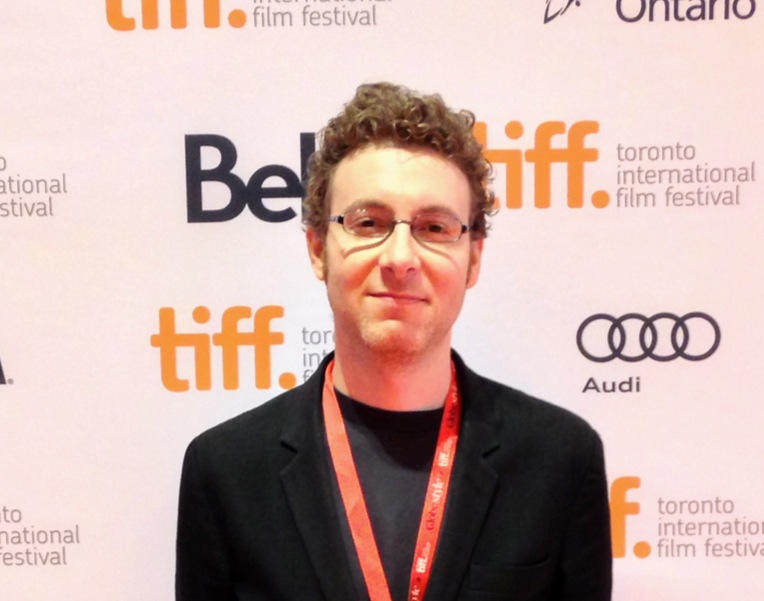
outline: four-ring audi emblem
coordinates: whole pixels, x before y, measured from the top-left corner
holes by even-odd
[[[692,312],[679,316],[665,311],[651,316],[646,316],[636,313],[630,313],[617,317],[602,313],[595,314],[584,320],[578,328],[576,340],[580,352],[589,360],[602,363],[618,359],[628,362],[637,362],[649,358],[662,362],[671,361],[680,357],[690,361],[700,361],[709,357],[718,349],[721,338],[721,331],[717,322],[708,313]],[[696,341],[691,344],[694,335]],[[603,325],[596,324],[603,321]]]

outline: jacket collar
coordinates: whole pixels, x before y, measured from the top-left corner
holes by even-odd
[[[325,358],[305,384],[299,389],[301,406],[295,405],[281,437],[282,444],[294,451],[294,457],[281,472],[281,478],[297,527],[314,568],[315,574],[325,599],[354,599],[356,595],[347,553],[340,526],[341,522],[334,493],[334,479],[329,459],[321,403],[321,397],[326,366],[333,357],[333,353]]]
[[[500,413],[496,399],[486,394],[485,380],[470,370],[453,350],[452,357],[456,366],[463,406],[462,422],[454,467],[443,526],[435,557],[431,579],[425,597],[425,601],[456,599],[468,569],[471,557],[496,490],[498,475],[486,458],[499,447]]]
[[[452,352],[463,402],[462,424],[443,527],[426,596],[427,600],[455,599],[469,565],[469,561],[496,488],[498,476],[485,458],[499,446],[500,412],[496,400],[486,393],[485,380],[470,370],[456,353]],[[325,358],[315,372],[301,388],[301,402],[307,405],[300,410],[295,406],[293,416],[282,433],[282,443],[294,451],[295,457],[282,471],[281,478],[295,519],[326,599],[347,599],[356,597],[335,500],[334,480],[328,455],[321,403],[321,397],[326,366],[333,357],[333,353]]]

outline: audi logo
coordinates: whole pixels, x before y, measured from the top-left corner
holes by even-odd
[[[665,311],[648,317],[637,313],[630,313],[617,317],[602,313],[595,314],[584,320],[578,328],[576,340],[580,352],[591,361],[603,363],[618,359],[628,362],[637,362],[648,358],[661,362],[667,362],[681,357],[690,361],[699,361],[707,359],[719,348],[721,333],[718,323],[708,314],[700,312],[692,312],[679,316]],[[604,322],[605,327],[598,326],[596,322]],[[630,323],[639,325],[638,329]]]

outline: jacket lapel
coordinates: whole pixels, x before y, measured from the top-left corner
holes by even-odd
[[[305,385],[305,395],[300,401],[308,405],[294,410],[294,415],[282,436],[282,444],[294,451],[294,459],[281,471],[281,478],[294,518],[311,561],[324,598],[328,600],[353,599],[357,597],[340,524],[326,444],[321,406],[323,375],[329,356]],[[463,399],[463,415],[460,436],[444,521],[425,601],[442,601],[456,599],[468,569],[471,556],[497,485],[498,476],[485,457],[499,446],[497,408],[494,401],[481,392],[478,377],[466,368],[458,356],[454,355]]]
[[[496,489],[498,476],[486,459],[487,455],[499,446],[498,427],[498,412],[493,399],[481,397],[476,376],[466,368],[459,358],[455,356],[463,402],[463,416],[454,469],[447,504],[446,513],[433,567],[432,576],[425,595],[425,601],[442,601],[456,599],[468,569],[471,556]]]
[[[294,459],[281,471],[281,479],[296,523],[309,556],[325,600],[355,599],[355,592],[333,491],[333,482],[329,468],[321,406],[321,393],[326,360],[305,385],[305,394],[302,400],[309,407],[295,408],[294,416],[282,435],[282,444],[294,451]]]

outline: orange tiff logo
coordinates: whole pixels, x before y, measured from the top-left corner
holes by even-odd
[[[495,165],[502,165],[505,169],[506,179],[505,202],[508,209],[520,209],[523,205],[524,163],[533,164],[534,207],[539,208],[550,208],[552,201],[552,164],[564,164],[567,169],[567,207],[572,208],[584,207],[585,187],[585,165],[599,160],[599,149],[585,146],[586,137],[599,131],[599,123],[595,121],[577,121],[567,128],[565,123],[560,121],[549,121],[539,124],[535,131],[534,146],[528,150],[497,148],[488,145],[487,125],[479,121],[474,126],[474,134],[483,147],[486,159]],[[508,139],[517,140],[523,136],[524,128],[519,121],[509,121],[503,130]],[[603,190],[596,190],[590,197],[591,204],[596,208],[606,208],[610,201],[610,194]],[[563,145],[552,145],[552,139],[568,132]]]
[[[136,27],[136,17],[126,15],[122,0],[106,0],[106,16],[108,24],[117,31],[133,31]],[[159,25],[160,0],[140,0],[142,28],[149,30],[158,29]],[[166,0],[169,4],[170,26],[175,29],[186,29],[188,20],[186,0]],[[220,0],[202,0],[204,28],[219,28],[221,21],[221,11]],[[228,13],[228,21],[231,27],[240,28],[246,24],[247,16],[245,12],[237,8]]]
[[[175,308],[163,308],[159,309],[159,332],[151,336],[151,345],[160,350],[161,379],[165,389],[176,392],[189,391],[189,380],[180,377],[178,367],[179,349],[187,348],[192,350],[194,367],[195,385],[196,390],[210,390],[212,385],[212,346],[219,347],[221,351],[223,386],[227,391],[239,389],[239,348],[250,346],[253,350],[254,383],[257,389],[269,389],[272,384],[272,347],[284,344],[284,333],[271,330],[271,324],[273,320],[284,316],[284,308],[277,305],[262,306],[254,312],[247,306],[233,306],[224,311],[219,332],[211,334],[199,332],[193,333],[181,333],[177,332]],[[207,324],[211,317],[210,309],[198,305],[191,314],[194,322],[201,325]],[[294,388],[297,380],[294,374],[285,371],[278,378],[279,385],[284,389]]]
[[[641,478],[633,476],[625,476],[612,481],[610,492],[610,508],[613,558],[622,558],[626,556],[627,540],[627,517],[638,515],[641,508],[639,502],[627,500],[628,491],[640,488]],[[651,545],[644,541],[639,541],[633,545],[633,554],[639,558],[647,558],[651,552]]]

